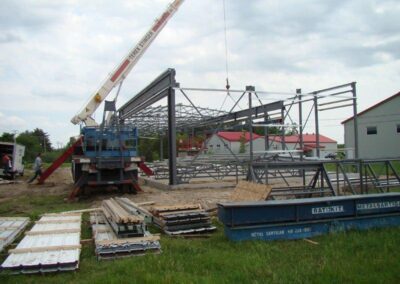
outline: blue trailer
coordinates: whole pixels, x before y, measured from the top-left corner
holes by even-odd
[[[250,202],[218,203],[218,218],[224,224],[225,232],[228,238],[235,241],[257,239],[262,240],[295,239],[307,238],[337,231],[356,229],[360,230],[381,227],[400,226],[400,193],[388,193],[384,194],[358,195],[349,196],[314,198],[287,200],[277,200]]]

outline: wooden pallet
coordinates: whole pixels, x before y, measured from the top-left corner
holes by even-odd
[[[235,201],[251,201],[266,200],[271,193],[272,189],[270,185],[260,184],[251,182],[243,181],[239,181],[235,189],[232,193],[230,197],[230,200]]]

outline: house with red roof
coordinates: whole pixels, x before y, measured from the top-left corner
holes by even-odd
[[[355,133],[358,137],[358,158],[368,159],[385,158],[400,158],[400,91],[392,96],[385,99],[357,114],[357,132],[355,132],[354,129],[354,117],[350,117],[342,122],[344,129],[344,137],[345,147],[347,150],[347,158],[355,158]]]
[[[250,132],[234,131],[219,131],[206,140],[205,143],[206,152],[214,154],[230,154],[229,148],[234,154],[239,154],[240,150],[240,144],[250,141]],[[258,134],[253,133],[253,140],[260,137]]]
[[[299,133],[294,135],[287,135],[283,137],[279,135],[273,135],[269,136],[269,151],[279,151],[285,148],[285,150],[295,150],[300,151],[302,150],[305,155],[311,157],[317,157],[317,134],[303,134],[303,149],[301,149],[300,144],[300,137]],[[336,154],[337,150],[337,141],[334,140],[326,136],[319,134],[319,141],[320,157],[323,158],[331,153]],[[259,137],[253,141],[253,153],[262,153],[267,150],[265,150],[265,137]],[[249,143],[247,143],[246,147],[247,153],[249,148]]]
[[[243,142],[245,153],[249,153],[250,143],[250,133],[238,131],[234,132],[228,131],[220,131],[210,137],[205,143],[206,152],[214,154],[229,154],[230,152],[228,148],[235,154],[240,154],[240,146]],[[324,157],[329,154],[337,152],[337,142],[334,140],[323,135],[319,135],[320,145],[320,157]],[[308,156],[316,156],[317,143],[316,142],[316,134],[303,134],[303,151]],[[289,136],[285,136],[285,149],[290,150],[300,150],[300,135],[291,135]],[[265,153],[265,137],[254,133],[253,136],[253,152],[256,153]],[[269,137],[270,151],[277,150],[282,150],[283,141],[281,136],[270,135]]]

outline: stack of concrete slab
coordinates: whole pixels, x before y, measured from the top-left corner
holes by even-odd
[[[21,233],[29,223],[29,218],[25,217],[0,217],[0,252],[7,246],[13,242]]]
[[[216,230],[216,226],[212,226],[210,217],[209,213],[202,209],[201,204],[186,204],[182,205],[162,206],[153,206],[150,210],[154,217],[154,224],[164,231],[167,235],[175,235],[194,234],[210,232]]]
[[[81,214],[76,213],[70,214],[52,214],[44,215],[32,228],[25,236],[15,249],[9,250],[10,254],[4,262],[1,267],[4,270],[10,271],[14,273],[38,273],[76,270],[79,265],[79,259],[81,248],[80,242],[81,222]]]
[[[103,201],[102,210],[97,212],[93,212],[90,218],[96,249],[95,249],[98,259],[111,259],[136,255],[141,255],[147,253],[159,253],[161,250],[160,237],[153,235],[147,230],[146,221],[151,220],[150,212],[147,214],[145,209],[141,208],[126,198],[118,198]]]

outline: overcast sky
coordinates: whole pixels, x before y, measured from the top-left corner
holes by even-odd
[[[299,88],[306,92],[335,85],[357,81],[358,107],[360,111],[399,91],[400,61],[400,1],[336,0],[256,1],[226,0],[229,78],[232,88],[243,89],[247,85],[254,85],[258,90],[292,92]],[[48,0],[0,0],[0,133],[14,131],[20,132],[38,127],[48,132],[53,143],[66,143],[70,137],[79,134],[79,127],[71,124],[70,119],[78,112],[107,76],[149,28],[153,22],[164,10],[170,0],[112,0]],[[185,87],[225,88],[225,56],[223,10],[222,0],[186,0],[139,62],[125,81],[117,105],[123,104],[165,69],[171,67],[176,69],[178,81]],[[343,143],[343,128],[340,122],[351,115],[351,109],[342,109],[325,113],[321,116],[321,133]],[[224,99],[224,94],[198,93],[192,96],[196,104],[219,109]],[[99,109],[96,113],[96,120],[100,120],[103,112]],[[312,132],[313,120],[306,131]],[[229,107],[228,101],[223,107]]]

